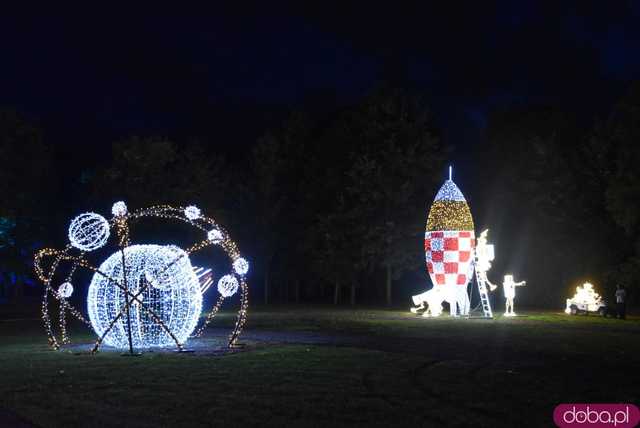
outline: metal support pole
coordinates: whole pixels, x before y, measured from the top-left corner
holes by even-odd
[[[134,354],[133,350],[132,339],[131,324],[130,311],[129,294],[127,282],[126,268],[124,247],[121,247],[122,261],[123,285],[124,289],[126,306],[127,326],[128,334],[129,352],[132,356]]]

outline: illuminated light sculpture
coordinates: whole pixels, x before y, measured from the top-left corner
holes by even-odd
[[[188,257],[183,250],[175,246],[147,245],[131,245],[124,248],[126,282],[130,290],[142,304],[135,305],[130,308],[130,324],[132,335],[132,344],[134,348],[165,347],[174,345],[174,337],[180,344],[184,343],[195,328],[201,313],[202,299],[200,284]],[[125,283],[121,251],[116,251],[100,265],[90,284],[87,298],[89,318],[93,329],[99,337],[104,336],[105,344],[119,348],[126,348],[128,344],[128,321],[122,317],[109,329],[111,322],[115,319],[126,304],[126,293],[113,282]],[[151,308],[162,321],[166,329],[145,309],[145,305]]]
[[[443,309],[442,306],[442,302],[447,299],[445,297],[443,287],[434,287],[421,294],[412,297],[415,307],[410,308],[412,313],[417,313],[421,310],[425,310],[422,314],[423,317],[436,317],[441,315]]]
[[[184,209],[184,213],[188,220],[195,220],[199,218],[201,214],[201,213],[200,209],[195,206],[189,206]]]
[[[493,318],[493,313],[489,296],[489,292],[497,289],[497,286],[490,282],[486,273],[491,269],[491,261],[493,261],[495,257],[494,245],[487,243],[488,228],[479,235],[476,245],[475,252],[475,266],[476,278],[480,299],[480,304],[483,310],[483,316],[486,318]]]
[[[229,297],[236,293],[239,285],[237,279],[232,275],[225,275],[219,280],[218,285],[218,290],[220,294],[225,297]]]
[[[127,207],[124,201],[118,201],[112,205],[112,214],[117,217],[120,216],[124,216],[127,212]]]
[[[235,272],[239,275],[244,275],[248,272],[249,266],[248,262],[243,258],[240,257],[233,262],[233,268]]]
[[[512,274],[508,274],[504,276],[503,288],[505,299],[505,316],[516,316],[514,309],[514,301],[516,293],[516,287],[526,285],[526,281],[514,282]]]
[[[228,346],[234,345],[246,321],[248,301],[248,289],[245,278],[249,265],[227,233],[212,219],[203,215],[196,207],[179,208],[163,205],[129,212],[123,202],[116,202],[112,208],[113,218],[108,221],[98,214],[86,213],[74,218],[69,231],[70,244],[63,249],[42,249],[36,253],[34,263],[36,274],[45,286],[42,309],[42,314],[50,345],[56,349],[69,342],[65,318],[70,314],[93,328],[98,338],[91,352],[96,352],[103,343],[118,348],[142,348],[175,346],[181,351],[189,337],[199,336],[214,318],[225,300],[239,292],[240,306],[233,329],[229,336]],[[131,221],[145,218],[157,218],[181,221],[197,228],[205,235],[202,240],[185,249],[172,245],[130,244],[129,225]],[[223,275],[224,283],[219,285],[220,295],[198,328],[203,302],[203,293],[207,291],[213,281],[212,269],[193,268],[189,255],[210,246],[217,246],[225,252],[232,264],[232,274]],[[78,267],[94,272],[87,294],[87,318],[67,300],[73,291],[71,280]],[[106,245],[111,229],[115,230],[117,251],[113,252],[97,267],[88,261],[88,254]],[[59,302],[59,326],[58,335],[54,329],[49,310],[50,296]],[[54,277],[64,276],[64,282],[55,291],[52,285]],[[210,239],[210,233],[216,230],[215,240]],[[63,266],[69,267],[66,273],[60,272]]]
[[[434,288],[439,291],[432,293],[434,304],[436,295],[450,304],[450,316],[467,315],[469,311],[469,297],[467,291],[467,285],[472,277],[475,241],[474,226],[473,219],[468,205],[461,191],[452,180],[451,174],[439,190],[429,211],[426,228],[424,245],[426,256],[427,269]],[[420,301],[422,308],[431,303],[427,299],[427,292],[414,297],[414,302]],[[430,309],[432,314],[440,312],[436,310]]]
[[[223,240],[223,236],[221,232],[217,229],[213,229],[208,232],[207,236],[210,241],[214,244],[218,244],[219,243]]]
[[[66,298],[64,299],[70,298],[73,292],[73,287],[71,283],[69,282],[63,282],[58,289],[57,293],[60,298]]]
[[[600,295],[595,290],[593,284],[587,282],[582,285],[584,286],[577,286],[575,295],[572,298],[566,299],[566,304],[565,313],[570,314],[575,314],[579,312],[595,312],[606,311],[606,304]]]
[[[84,251],[93,251],[105,245],[110,235],[110,230],[108,221],[102,216],[98,214],[88,212],[80,215],[73,219],[68,230],[68,237],[71,245],[74,247]]]

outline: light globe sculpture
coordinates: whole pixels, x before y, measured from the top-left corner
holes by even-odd
[[[235,324],[228,338],[228,346],[234,346],[246,321],[248,301],[248,288],[245,277],[249,269],[249,265],[225,230],[212,219],[203,215],[198,207],[175,208],[165,204],[130,212],[123,201],[113,204],[111,221],[96,213],[84,213],[72,220],[69,230],[69,244],[63,249],[44,248],[35,254],[34,264],[36,273],[45,286],[42,305],[42,316],[50,345],[55,349],[70,342],[66,317],[70,314],[91,327],[98,337],[92,349],[94,353],[104,344],[121,349],[128,349],[132,355],[134,349],[174,346],[182,351],[188,338],[201,335],[219,311],[224,301],[239,293],[240,305]],[[153,218],[183,222],[201,231],[203,239],[184,249],[174,245],[130,244],[130,222]],[[212,270],[192,266],[189,256],[207,247],[220,247],[229,258],[231,266],[230,273],[221,276],[217,288],[219,296],[201,323],[203,293],[210,289],[213,278]],[[86,269],[93,274],[87,293],[87,317],[69,301],[74,291],[73,278],[78,269]],[[106,245],[115,230],[117,251],[112,252],[97,268],[88,258]],[[58,329],[54,328],[49,306],[54,300],[59,303]]]

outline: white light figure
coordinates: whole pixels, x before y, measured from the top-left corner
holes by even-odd
[[[201,215],[201,211],[198,207],[191,205],[193,206],[188,206],[184,209],[184,213],[186,217],[190,220],[194,220],[198,219]]]
[[[600,295],[594,290],[594,286],[588,282],[576,288],[576,294],[571,298],[566,300],[566,304],[565,313],[572,314],[571,306],[575,306],[578,309],[587,312],[597,312],[605,305]]]
[[[240,257],[233,262],[233,268],[235,272],[239,275],[244,275],[248,272],[249,268],[249,264],[248,263],[244,258]]]
[[[409,308],[412,313],[418,313],[423,310],[422,315],[424,317],[437,317],[441,315],[443,310],[442,303],[445,299],[443,287],[433,287],[427,291],[418,295],[412,297],[413,302],[416,307]]]
[[[516,316],[514,310],[515,288],[518,286],[522,286],[526,285],[526,281],[514,282],[512,274],[508,274],[504,276],[503,288],[505,299],[505,316]]]
[[[127,207],[124,201],[119,201],[115,203],[114,203],[112,207],[112,214],[117,217],[123,216],[127,214]]]
[[[224,275],[218,282],[217,288],[220,294],[224,297],[230,297],[236,293],[238,289],[239,284],[236,278],[232,275]]]
[[[495,259],[494,245],[487,243],[487,239],[488,229],[485,229],[480,235],[477,241],[476,250],[476,263],[475,268],[480,280],[480,287],[485,287],[484,292],[487,291],[484,283],[489,284],[489,291],[493,291],[498,287],[490,282],[487,276],[487,272],[492,266],[491,262]]]
[[[126,305],[126,296],[123,286],[125,279],[128,290],[137,298],[129,297],[129,301],[133,300],[130,311],[132,343],[135,348],[163,347],[174,346],[176,339],[180,344],[184,343],[195,328],[201,313],[202,299],[200,284],[191,264],[188,255],[179,247],[171,245],[132,245],[124,248],[124,254],[120,251],[114,253],[102,264],[94,275],[89,287],[87,302],[90,322],[97,335],[101,337],[115,319],[116,321],[103,339],[106,344],[119,348],[124,348],[128,346],[127,316],[118,316]],[[152,308],[153,313],[143,309],[142,301],[147,308]],[[126,276],[123,271],[123,255],[125,259]],[[158,323],[155,317],[159,318],[163,323]]]
[[[61,284],[57,291],[58,296],[61,298],[66,298],[64,299],[70,298],[74,290],[72,284],[69,282],[63,282],[65,283]]]
[[[88,212],[80,215],[73,219],[68,230],[68,237],[72,246],[83,251],[92,251],[102,247],[105,245],[110,235],[110,229],[108,221],[102,216],[95,213]]]

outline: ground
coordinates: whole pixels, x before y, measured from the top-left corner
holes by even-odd
[[[623,321],[592,316],[569,316],[559,312],[525,312],[524,317],[489,320],[423,319],[404,311],[311,307],[285,307],[251,311],[242,349],[221,353],[218,346],[227,331],[222,328],[232,322],[232,315],[223,313],[218,328],[212,328],[205,338],[192,343],[195,353],[150,352],[132,359],[106,350],[94,356],[85,354],[91,335],[74,332],[74,338],[83,345],[56,352],[49,349],[39,319],[0,319],[0,426],[84,427],[231,426],[399,426],[498,426],[539,427],[552,426],[553,407],[562,402],[640,402],[637,373],[640,368],[640,318]]]

